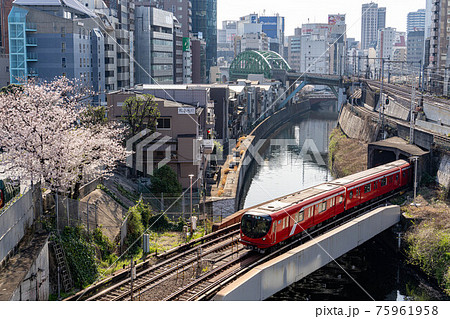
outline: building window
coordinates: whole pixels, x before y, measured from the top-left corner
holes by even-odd
[[[170,118],[158,118],[157,121],[157,128],[160,129],[170,129],[171,127],[171,123]]]
[[[66,58],[62,58],[61,64],[62,62],[62,67],[65,68],[66,66]]]
[[[65,33],[66,35],[65,31],[65,27],[61,27],[61,37],[65,37]]]
[[[66,44],[67,43],[63,42],[61,44],[61,52],[64,53],[65,53],[66,49]]]

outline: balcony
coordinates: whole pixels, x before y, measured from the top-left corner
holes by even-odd
[[[28,68],[28,72],[27,73],[28,77],[38,77],[38,70],[35,68]]]
[[[37,39],[35,38],[27,38],[26,41],[26,46],[37,46]]]
[[[26,23],[26,29],[25,27],[26,32],[36,32],[37,30],[37,25],[34,23]]]
[[[27,52],[27,59],[26,57],[27,62],[37,62],[38,60],[37,53],[31,52]]]

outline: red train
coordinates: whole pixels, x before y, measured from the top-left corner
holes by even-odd
[[[286,196],[252,209],[243,214],[241,221],[240,242],[248,248],[263,252],[267,249],[301,233],[305,230],[310,229],[344,212],[348,211],[396,190],[409,186],[412,175],[411,165],[405,160],[396,161],[329,182],[318,185]]]

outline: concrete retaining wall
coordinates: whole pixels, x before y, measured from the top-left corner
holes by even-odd
[[[256,300],[264,300],[281,290],[296,282],[330,262],[382,232],[400,221],[400,206],[389,206],[377,209],[317,238],[294,249],[266,263],[256,267],[225,288],[216,295],[214,300],[241,300],[245,301]]]
[[[436,122],[440,122],[448,126],[450,126],[450,111],[448,108],[446,109],[439,106],[424,102],[423,107],[426,118]]]
[[[17,200],[0,215],[0,264],[18,244],[23,237],[27,228],[31,226],[35,218],[35,215],[33,203],[33,191],[30,189]]]
[[[370,117],[359,114],[355,112],[357,111],[352,112],[351,106],[347,105],[343,107],[339,117],[338,123],[343,131],[348,137],[361,140],[366,143],[375,142],[378,134],[377,124],[371,121]]]
[[[439,168],[437,174],[437,179],[438,183],[442,185],[448,189],[450,189],[450,156],[445,154],[441,156],[441,160],[439,164]]]
[[[50,286],[49,283],[49,255],[48,240],[46,242],[38,256],[34,261],[28,272],[23,280],[14,292],[10,301],[47,301],[49,297]]]
[[[450,126],[444,126],[430,122],[428,122],[421,120],[417,119],[416,122],[416,126],[444,135],[449,135],[450,133]]]
[[[390,99],[390,104],[385,106],[385,115],[395,118],[400,119],[405,121],[409,121],[410,115],[410,110],[394,100]]]

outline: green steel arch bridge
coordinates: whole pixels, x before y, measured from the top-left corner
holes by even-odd
[[[265,78],[270,79],[273,77],[273,70],[279,70],[290,71],[291,69],[286,60],[277,53],[273,51],[259,51],[249,50],[240,53],[233,61],[230,66],[230,80],[235,81],[239,79],[247,79],[249,74],[263,74]]]
[[[343,98],[341,96],[344,88],[351,85],[349,81],[345,81],[342,76],[321,74],[305,73],[297,73],[291,69],[286,60],[277,53],[272,51],[259,51],[249,50],[241,53],[234,59],[230,66],[229,73],[230,81],[235,81],[239,79],[247,79],[248,75],[253,74],[262,74],[267,79],[279,78],[287,87],[287,98],[283,100],[277,108],[280,109],[286,105],[303,87],[309,84],[314,85],[324,85],[329,87],[340,102]]]

